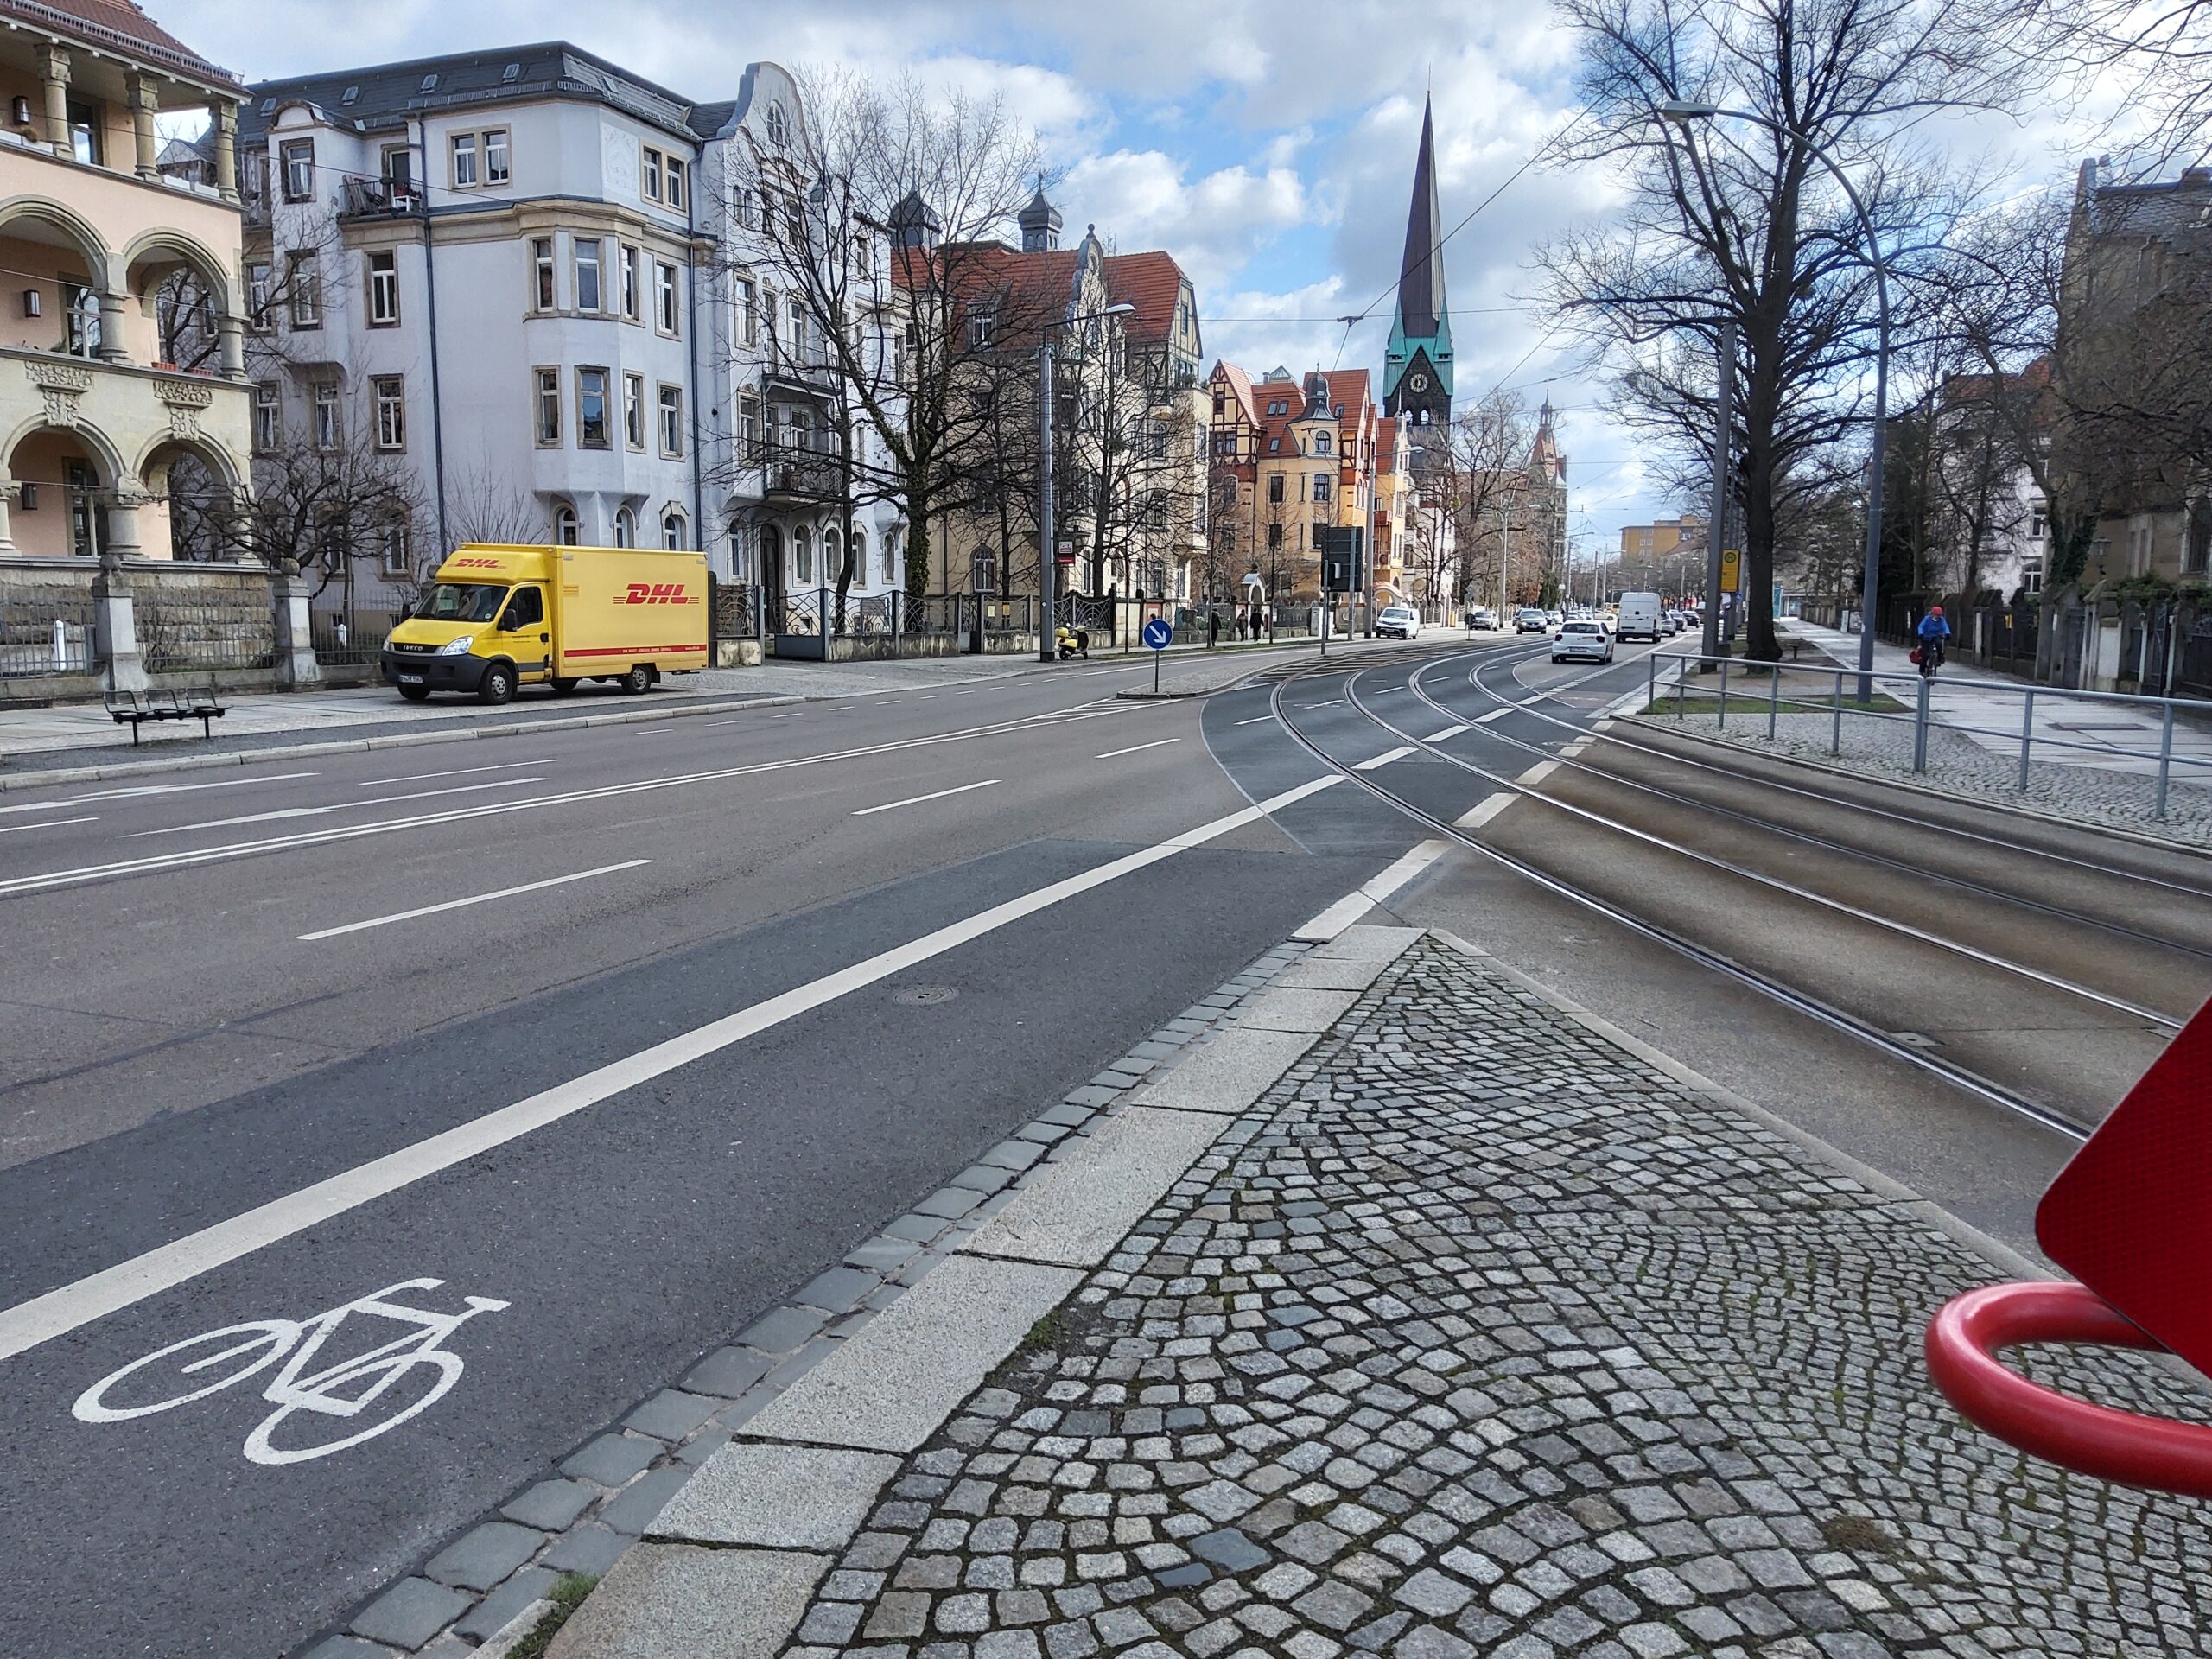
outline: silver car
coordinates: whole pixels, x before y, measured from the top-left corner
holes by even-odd
[[[1550,660],[1555,664],[1571,660],[1586,660],[1610,664],[1614,659],[1614,641],[1611,632],[1597,620],[1572,620],[1563,622],[1551,645]]]

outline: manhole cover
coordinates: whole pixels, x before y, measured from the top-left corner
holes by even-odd
[[[912,1007],[930,1007],[947,1002],[956,998],[958,994],[955,988],[944,986],[916,986],[905,988],[892,993],[891,1001],[897,1004]]]

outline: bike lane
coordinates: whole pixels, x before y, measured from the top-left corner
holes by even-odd
[[[0,1365],[0,1411],[18,1431],[0,1451],[0,1479],[35,1498],[0,1516],[0,1550],[19,1567],[0,1611],[0,1653],[188,1656],[290,1651],[560,1461],[1110,1058],[1142,1031],[1205,993],[1377,866],[1372,849],[1299,859],[1263,824],[1221,847],[1186,851],[1069,906],[1057,906],[34,1348]],[[313,1164],[343,1167],[391,1130],[380,1108],[415,1101],[414,1129],[465,1118],[518,1092],[459,1094],[440,1062],[471,1052],[494,1077],[507,1046],[535,1039],[530,1020],[604,1030],[586,1004],[653,1010],[649,1037],[742,1001],[766,962],[787,975],[838,935],[817,916],[652,964],[231,1104],[223,1143],[194,1163],[186,1137],[149,1125],[136,1185],[107,1217],[142,1238],[168,1237],[252,1203],[279,1170],[304,1168],[288,1135],[332,1138]],[[392,1295],[403,1306],[453,1314],[472,1296],[498,1300],[435,1344],[460,1370],[449,1392],[400,1427],[328,1457],[272,1465],[246,1456],[288,1354],[248,1379],[176,1408],[105,1423],[72,1415],[85,1390],[164,1346],[249,1319],[304,1320],[407,1280],[443,1281]],[[1126,848],[1047,842],[869,896],[878,934],[914,937],[929,918],[1095,865]],[[337,1322],[311,1363],[323,1370],[413,1331],[355,1315]],[[20,1234],[7,1250],[14,1292],[69,1278]],[[371,1413],[411,1402],[450,1369],[440,1359],[399,1376]],[[1355,821],[1317,809],[1284,825],[1309,843],[1343,840]],[[115,1259],[82,1227],[47,1236],[81,1264]],[[168,1394],[144,1370],[116,1385],[114,1402],[145,1404]],[[276,1446],[302,1448],[307,1413],[277,1424]],[[893,998],[918,982],[955,995],[917,1007]],[[1389,849],[1389,826],[1366,823],[1359,844]],[[86,1166],[74,1188],[99,1192],[99,1172]],[[60,1157],[29,1169],[57,1176]]]

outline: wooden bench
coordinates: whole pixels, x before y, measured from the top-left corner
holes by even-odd
[[[105,706],[114,721],[131,727],[133,747],[138,746],[141,725],[149,720],[158,722],[200,718],[203,725],[203,738],[212,737],[212,720],[227,713],[212,682],[202,690],[106,691],[104,696]]]

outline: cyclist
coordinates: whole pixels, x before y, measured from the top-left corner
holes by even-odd
[[[1942,663],[1946,644],[1952,632],[1945,619],[1942,606],[1932,605],[1918,623],[1916,632],[1919,648],[1919,668],[1924,677],[1931,677]]]

